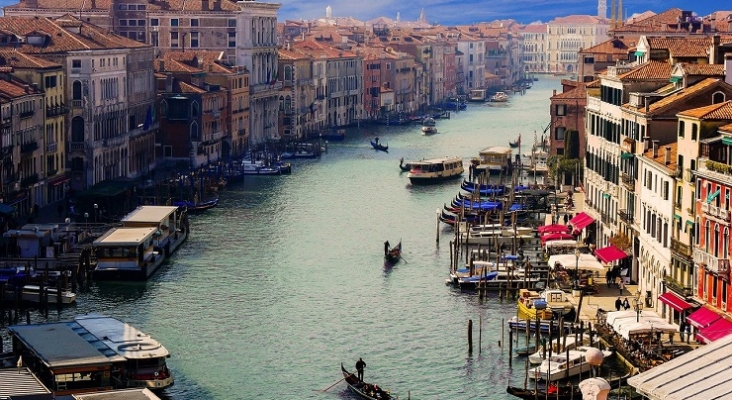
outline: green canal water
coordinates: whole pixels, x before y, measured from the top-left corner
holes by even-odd
[[[318,391],[339,380],[341,361],[351,370],[359,356],[367,362],[365,376],[405,400],[409,391],[412,399],[507,399],[506,384],[523,385],[524,360],[515,358],[510,369],[508,348],[498,344],[509,337],[504,322],[515,313],[515,303],[492,297],[482,301],[472,294],[462,294],[444,284],[448,272],[450,231],[436,225],[436,210],[458,193],[459,181],[414,188],[397,166],[401,157],[407,160],[450,155],[472,158],[484,147],[507,144],[521,134],[526,145],[548,124],[551,90],[560,88],[559,79],[540,79],[525,95],[512,95],[508,104],[475,104],[445,120],[437,120],[438,135],[422,136],[418,125],[350,129],[344,142],[331,144],[321,159],[295,162],[292,176],[252,177],[221,192],[219,206],[191,219],[192,237],[148,283],[98,283],[79,295],[76,306],[50,315],[48,321],[69,320],[79,313],[102,313],[123,319],[162,342],[172,354],[169,363],[177,383],[163,394],[169,399],[352,399],[343,382],[324,393]],[[402,242],[404,260],[388,271],[383,268],[383,241]],[[474,320],[474,354],[467,354],[467,320]],[[372,150],[368,140],[376,135],[389,146],[389,154]],[[482,344],[478,352],[478,324],[482,320]],[[45,321],[40,313],[32,313],[33,322]]]

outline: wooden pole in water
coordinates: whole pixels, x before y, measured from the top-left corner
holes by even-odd
[[[513,329],[509,329],[509,338],[508,342],[509,344],[508,348],[509,368],[512,368],[512,362],[513,334]]]
[[[440,209],[437,209],[436,212],[436,243],[439,243],[439,239],[440,235],[439,236],[440,230],[440,216],[441,214]]]
[[[473,348],[472,335],[472,327],[473,323],[472,319],[468,319],[468,349],[469,355],[472,355]]]
[[[501,341],[498,342],[499,347],[502,347],[502,343],[504,343],[505,333],[505,322],[503,318],[501,320]]]
[[[479,354],[481,354],[482,350],[482,315],[480,315],[479,318]]]

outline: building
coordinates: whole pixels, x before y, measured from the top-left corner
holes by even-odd
[[[572,15],[570,16],[557,18],[547,24],[547,62],[548,72],[563,74],[565,73],[574,74],[578,69],[578,53],[581,49],[591,47],[606,40],[610,25],[608,20],[600,17],[585,15]]]
[[[464,85],[463,89],[466,93],[473,89],[480,89],[484,88],[486,58],[485,42],[477,38],[466,35],[462,35],[457,40],[457,57],[462,59],[457,64],[462,67],[462,73],[464,80]]]
[[[551,121],[548,128],[550,149],[549,150],[550,155],[568,156],[574,158],[575,155],[567,154],[565,147],[565,136],[568,132],[572,132],[577,135],[576,140],[578,148],[578,153],[575,158],[585,159],[586,144],[585,129],[585,107],[587,103],[587,89],[586,84],[574,81],[562,80],[563,86],[563,92],[558,94],[555,92],[550,99],[551,103],[550,110]]]
[[[280,121],[279,119],[280,135],[286,140],[299,140],[308,136],[314,136],[319,133],[322,126],[318,124],[318,116],[324,113],[317,113],[318,109],[322,107],[322,101],[317,99],[313,77],[313,57],[298,51],[292,50],[289,43],[285,48],[279,50],[279,69],[282,73],[283,88],[279,100]]]
[[[528,24],[520,31],[523,38],[523,63],[526,71],[532,73],[545,72],[549,70],[546,59],[547,55],[547,51],[546,46],[548,45],[547,36],[547,24]]]

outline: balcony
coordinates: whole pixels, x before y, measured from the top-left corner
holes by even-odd
[[[58,143],[48,143],[46,149],[46,153],[55,153],[58,149]]]
[[[703,214],[714,219],[723,223],[729,224],[730,220],[730,211],[710,204],[703,200],[700,200],[701,204],[701,209]]]
[[[601,221],[607,225],[616,223],[612,215],[608,213],[602,213],[601,216]]]
[[[12,126],[12,119],[10,118],[4,118],[2,121],[2,129],[9,128]]]
[[[671,251],[687,257],[691,257],[692,255],[691,246],[687,244],[683,243],[677,239],[671,238]]]
[[[69,112],[69,108],[65,106],[60,106],[56,107],[50,107],[46,108],[46,118],[51,118],[56,116],[68,114]]]
[[[84,142],[69,142],[69,151],[82,151],[82,152],[86,150],[86,143]]]
[[[273,84],[268,84],[268,83],[253,85],[250,88],[250,94],[255,94],[265,92],[271,90],[278,90],[282,89],[283,85],[282,81],[278,81]]]
[[[601,109],[601,105],[602,101],[598,98],[590,96],[588,96],[588,102],[586,108],[587,110],[594,111],[599,113]]]
[[[707,271],[720,276],[726,274],[728,280],[730,266],[729,259],[720,258],[712,255],[704,250],[695,247],[693,250],[692,256],[694,263],[704,267]]]
[[[21,144],[21,148],[20,150],[21,154],[30,153],[38,149],[39,147],[37,141],[33,140],[33,141],[27,143]]]
[[[630,225],[631,224],[633,223],[633,217],[632,213],[627,210],[619,210],[618,213],[620,220]]]
[[[28,110],[30,111],[25,111],[20,113],[19,116],[20,119],[23,119],[32,117],[35,113],[35,111],[33,110]]]
[[[103,139],[102,143],[104,147],[110,147],[110,148],[123,146],[123,145],[127,144],[127,137],[125,136],[113,136],[115,137],[111,137],[105,138]]]
[[[38,182],[38,174],[32,174],[32,175],[22,178],[20,183],[22,188],[23,187],[28,187]]]
[[[635,182],[636,182],[634,178],[628,174],[624,173],[621,173],[621,179],[624,186],[628,191],[633,192],[635,191]]]
[[[672,278],[665,276],[663,279],[665,287],[683,298],[691,297],[693,294],[692,288],[681,283]]]
[[[80,100],[72,100],[71,103],[72,107],[75,108],[81,108],[83,105],[83,101],[79,99]]]

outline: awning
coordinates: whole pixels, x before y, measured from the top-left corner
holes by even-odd
[[[615,261],[623,259],[627,257],[626,253],[620,249],[612,245],[595,251],[595,256],[601,261],[607,264],[609,264]]]
[[[550,224],[552,225],[547,225],[538,227],[537,230],[540,234],[559,233],[567,233],[569,232],[569,228],[565,225],[555,224]]]
[[[47,184],[49,185],[56,186],[64,183],[70,181],[70,177],[66,176],[62,176],[55,178],[48,181]]]
[[[693,306],[684,300],[684,299],[672,292],[667,292],[658,297],[658,300],[666,304],[678,312],[682,312],[691,308]]]
[[[716,321],[710,325],[702,329],[697,333],[696,338],[700,341],[704,343],[709,343],[722,338],[732,333],[732,322],[729,321],[723,318],[721,318]]]
[[[637,57],[642,57],[645,53],[642,51],[635,51],[634,55]]]
[[[679,220],[683,219],[682,218],[680,215],[676,214],[674,214],[674,218]]]
[[[593,218],[584,212],[581,212],[573,217],[569,222],[575,230],[581,230],[591,224],[595,222],[594,218]]]
[[[634,158],[635,155],[633,153],[625,152],[621,152],[621,159],[630,159]]]
[[[669,80],[669,82],[676,83],[681,81],[682,79],[681,77],[675,76],[671,76]]]
[[[550,233],[552,234],[548,234],[541,236],[541,239],[542,243],[549,242],[547,241],[564,240],[570,240],[575,238],[570,234],[566,233]]]
[[[3,214],[10,215],[16,212],[15,208],[3,203],[0,203],[0,214]]]
[[[725,145],[732,145],[732,137],[728,137],[724,136],[722,138],[722,143]]]
[[[705,307],[702,307],[687,316],[686,321],[691,325],[699,329],[703,328],[710,325],[712,323],[721,318],[717,313],[712,310]]]

